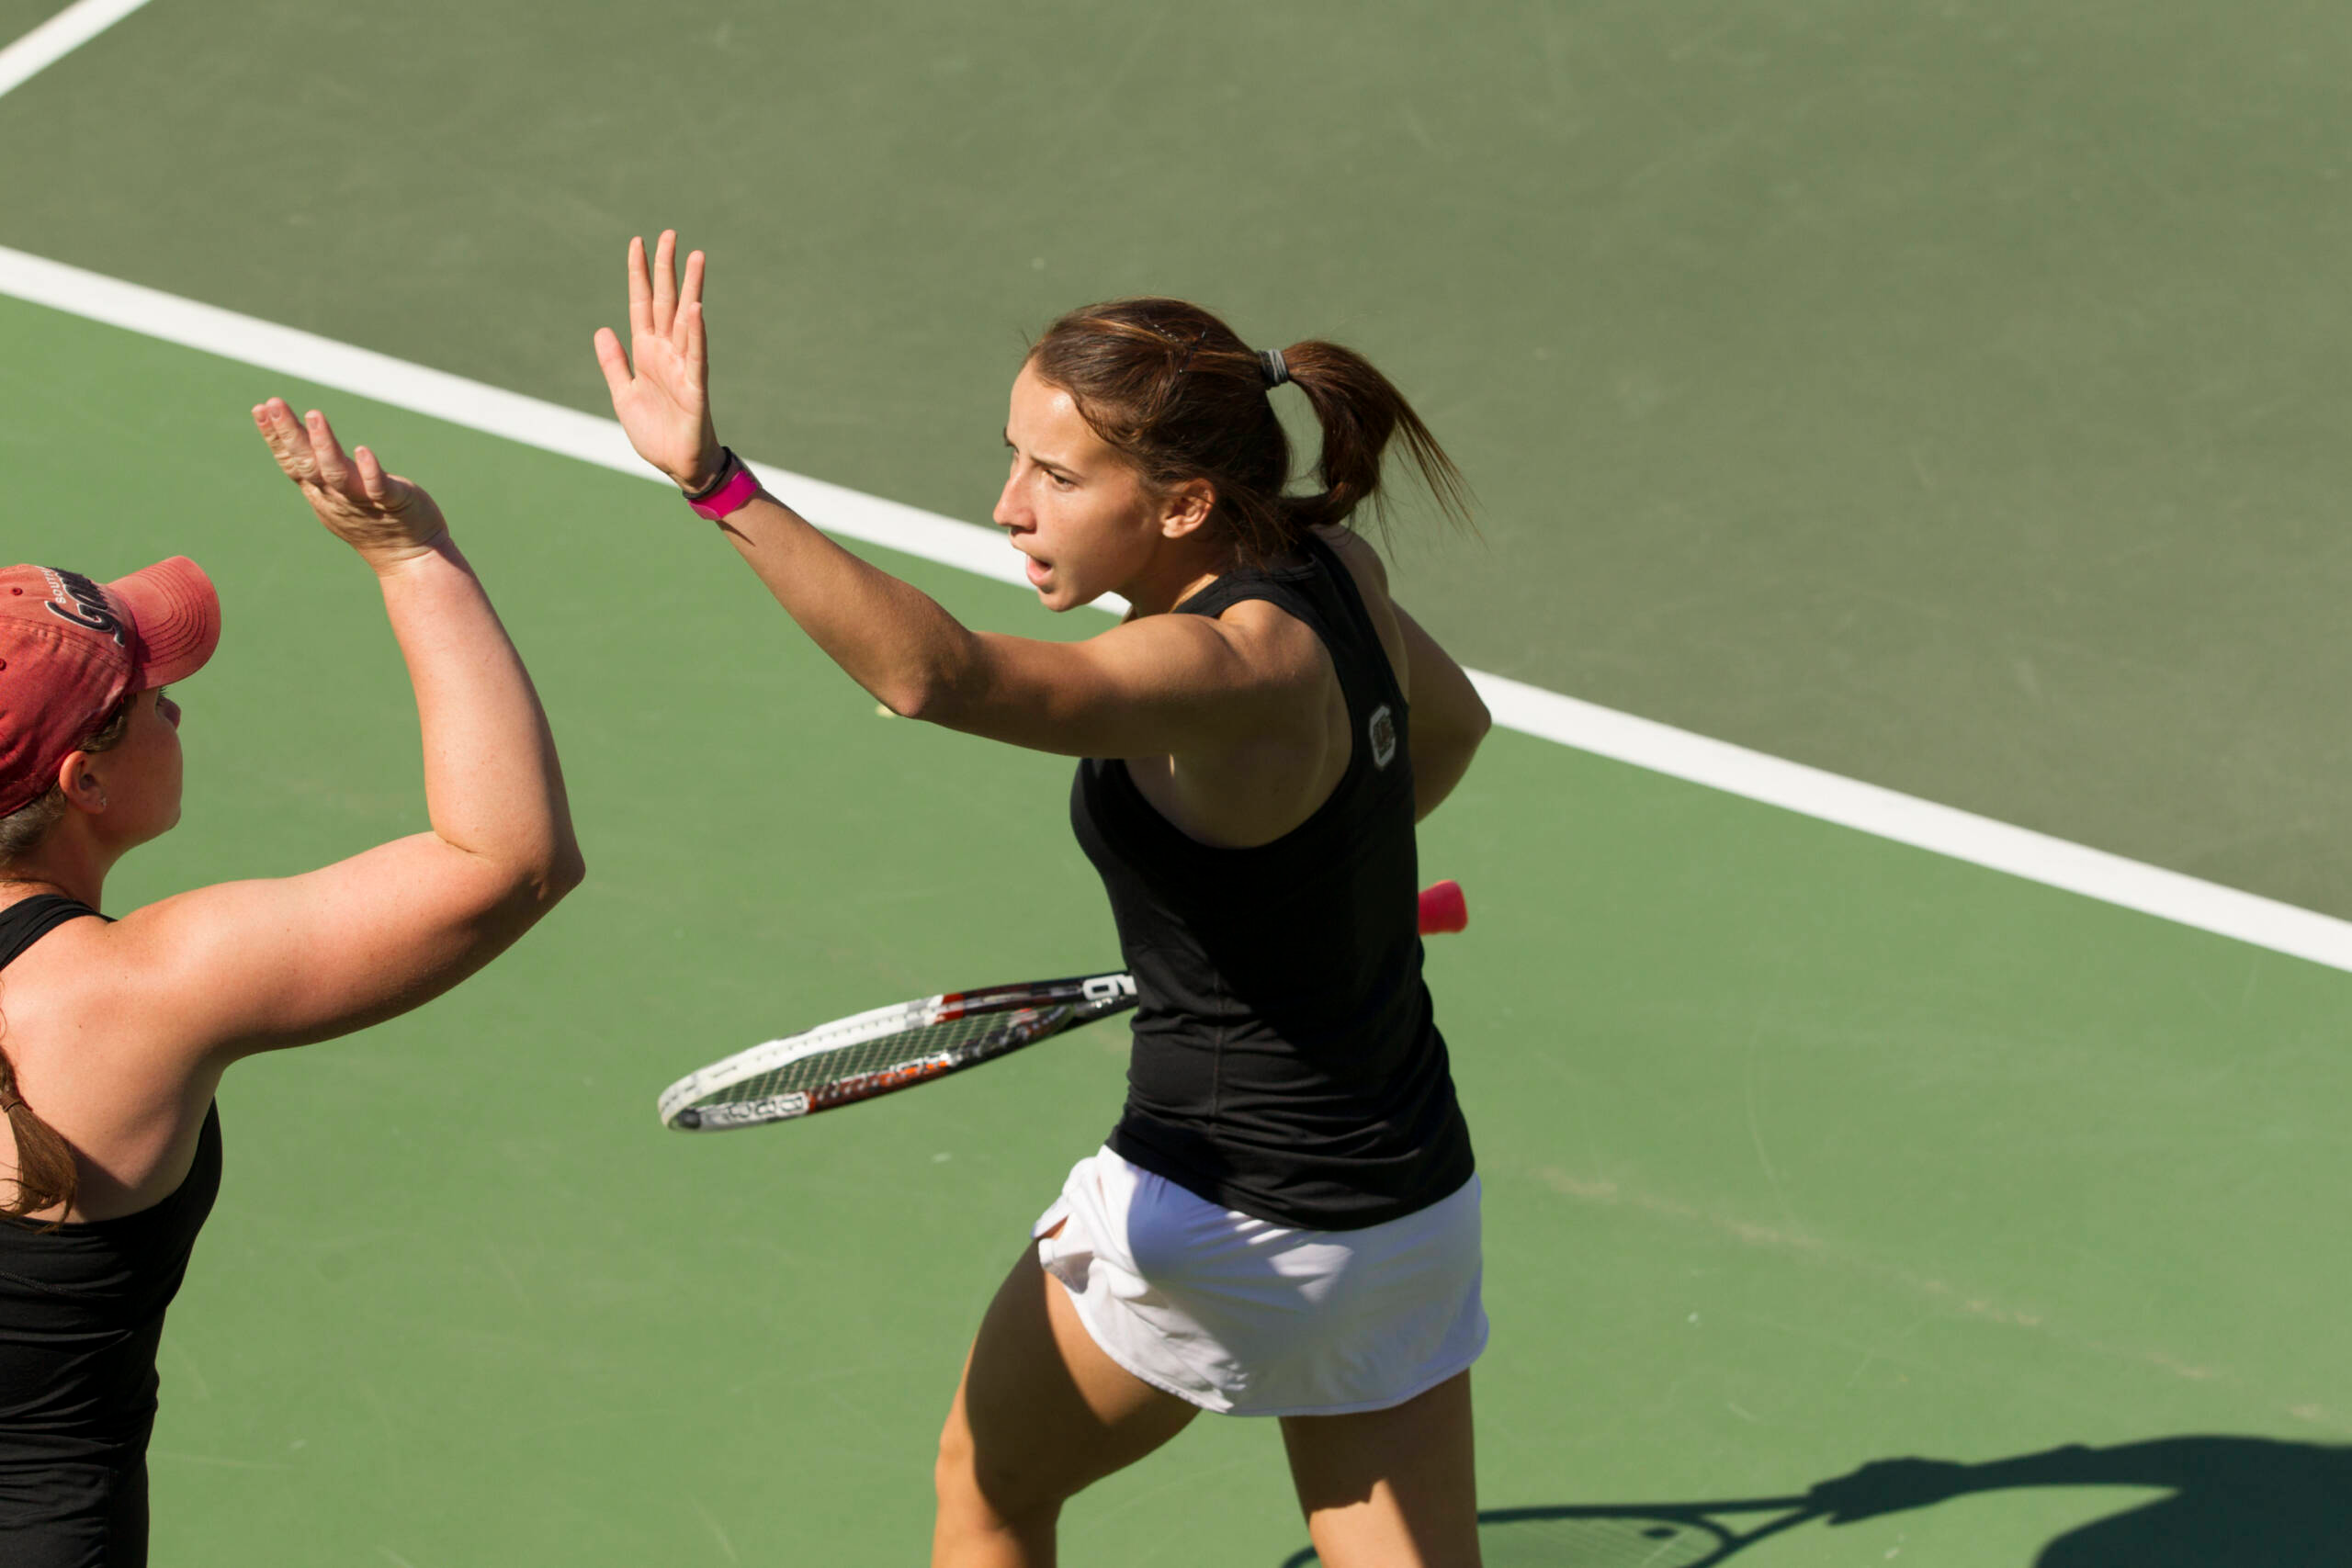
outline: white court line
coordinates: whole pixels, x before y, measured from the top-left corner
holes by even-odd
[[[1946,856],[2342,970],[2352,970],[2352,923],[2347,921],[1600,706],[1500,676],[1473,671],[1472,677],[1499,724],[1575,748]]]
[[[148,0],[79,0],[0,51],[0,96],[5,94],[146,4]]]
[[[1498,675],[1470,672],[1499,725],[1540,738],[2054,887],[2343,970],[2352,971],[2352,923],[1672,728]],[[0,246],[0,293],[332,388],[653,481],[661,479],[634,455],[616,422]],[[833,532],[1027,588],[1000,534],[984,528],[764,465],[755,467],[777,496]]]

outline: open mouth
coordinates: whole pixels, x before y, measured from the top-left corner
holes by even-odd
[[[1026,561],[1024,569],[1027,579],[1034,587],[1043,589],[1051,572],[1050,567],[1032,556]]]

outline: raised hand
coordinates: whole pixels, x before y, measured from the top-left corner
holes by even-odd
[[[448,533],[438,506],[425,491],[404,478],[387,473],[365,445],[347,457],[322,412],[312,410],[299,421],[285,400],[273,397],[252,410],[254,422],[284,473],[298,485],[322,524],[379,570],[432,550]]]
[[[675,231],[663,231],[650,264],[642,238],[631,238],[628,257],[630,345],[625,356],[616,334],[608,328],[598,329],[594,344],[618,419],[638,454],[688,491],[703,489],[718,476],[722,458],[708,406],[707,344],[701,301],[706,258],[698,249],[685,258],[683,283],[675,276]]]

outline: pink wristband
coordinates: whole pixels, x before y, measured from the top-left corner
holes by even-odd
[[[689,498],[688,502],[694,512],[709,521],[718,521],[742,506],[761,491],[760,482],[752,470],[729,452],[729,470],[716,490],[700,499]]]

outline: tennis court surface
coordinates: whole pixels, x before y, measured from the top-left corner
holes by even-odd
[[[1399,596],[1473,665],[2319,912],[2352,914],[2340,637],[2345,416],[2343,19],[2297,5],[1590,6],[667,6],[658,36],[631,7],[151,2],[0,96],[0,246],[582,411],[603,412],[588,334],[617,321],[621,244],[668,223],[710,249],[721,427],[750,456],[947,516],[980,519],[997,487],[1003,391],[1026,334],[1067,304],[1147,288],[1199,296],[1269,342],[1332,334],[1394,372],[1478,486],[1483,540],[1398,517]],[[227,1181],[166,1337],[153,1469],[158,1565],[913,1562],[927,1550],[931,1447],[978,1311],[1038,1211],[1116,1113],[1124,1037],[1106,1025],[909,1095],[781,1130],[689,1139],[655,1123],[661,1085],[734,1047],[904,996],[1114,961],[1101,889],[1067,834],[1067,765],[889,718],[801,639],[728,550],[650,483],[492,432],[0,295],[0,449],[10,558],[110,573],[186,552],[220,583],[228,633],[186,703],[187,819],[115,876],[117,908],[199,881],[294,871],[421,825],[413,716],[371,583],[286,495],[244,410],[282,392],[434,489],[534,669],[562,745],[592,880],[510,956],[445,1000],[360,1037],[241,1066],[222,1093]],[[1430,975],[1481,1156],[1494,1342],[1476,1378],[1489,1563],[2294,1564],[2352,1553],[2352,1337],[2336,1193],[2352,1156],[2352,974],[1509,729],[1422,834],[1423,873],[1465,884],[1472,927],[1430,947]],[[1271,1426],[1210,1421],[1068,1511],[1068,1562],[1281,1565],[1306,1548]],[[1057,637],[1101,626],[941,561],[861,545],[977,625]],[[1766,1506],[1836,1482],[1847,1524]],[[0,40],[57,9],[0,0]]]

